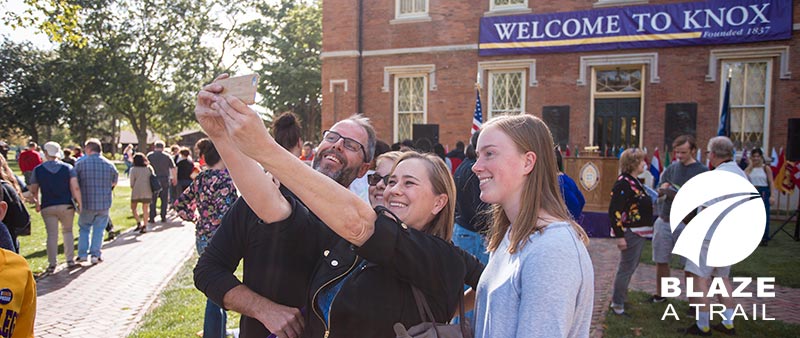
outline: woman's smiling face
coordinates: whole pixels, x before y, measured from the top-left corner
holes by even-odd
[[[442,209],[447,202],[447,194],[435,194],[428,169],[424,160],[412,158],[398,163],[388,182],[387,186],[384,192],[384,202],[386,207],[395,214],[405,223],[415,229],[420,230],[424,229]]]
[[[369,199],[372,207],[380,206],[384,206],[384,193],[386,186],[383,180],[379,180],[375,185],[370,185],[368,189],[369,195]],[[382,177],[389,175],[394,164],[393,160],[387,158],[383,158],[378,161],[374,173]]]
[[[478,140],[478,158],[472,169],[480,181],[481,200],[487,203],[496,204],[502,204],[506,199],[515,197],[518,199],[526,176],[530,171],[525,169],[526,158],[524,153],[520,152],[511,138],[500,129],[494,126],[490,126],[482,131]]]

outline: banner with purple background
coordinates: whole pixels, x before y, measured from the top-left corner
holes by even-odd
[[[514,54],[525,54],[642,48],[744,43],[787,39],[791,38],[793,9],[791,0],[713,0],[713,1],[637,6],[557,13],[488,17],[481,18],[480,29],[479,56]]]

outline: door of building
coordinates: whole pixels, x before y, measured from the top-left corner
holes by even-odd
[[[598,146],[601,155],[608,156],[616,156],[622,146],[625,150],[632,147],[638,147],[639,143],[639,131],[641,103],[640,98],[606,98],[602,99],[595,99],[594,116],[594,144]]]

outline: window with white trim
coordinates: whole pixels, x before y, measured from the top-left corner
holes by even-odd
[[[731,138],[736,149],[744,148],[751,149],[757,147],[766,149],[765,135],[767,134],[771,88],[772,60],[746,60],[744,61],[723,61],[722,72],[720,77],[721,91],[720,108],[723,104],[725,85],[729,71],[731,76],[730,93],[730,108]]]
[[[396,13],[395,18],[398,19],[428,17],[428,0],[396,0]]]
[[[528,0],[490,0],[490,11],[500,11],[507,10],[524,9],[528,9]]]
[[[525,70],[505,70],[501,71],[488,71],[488,97],[489,105],[487,121],[495,116],[520,114],[524,112],[525,96]]]
[[[400,76],[395,76],[394,107],[394,141],[397,142],[407,139],[413,139],[412,130],[413,124],[422,124],[426,123],[427,103],[427,77],[424,75],[404,75]]]

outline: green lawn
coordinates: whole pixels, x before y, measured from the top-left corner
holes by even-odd
[[[47,236],[43,220],[41,216],[35,209],[34,204],[26,204],[27,209],[31,217],[31,236],[19,236],[21,251],[21,255],[25,257],[35,275],[44,272],[48,265],[46,249],[46,242]],[[125,186],[121,186],[114,189],[112,206],[110,210],[110,215],[116,231],[124,231],[135,226],[135,222],[130,211],[130,197],[131,191],[130,187]],[[65,259],[63,253],[63,239],[59,230],[59,255],[57,257],[59,264],[65,263]],[[77,250],[78,230],[77,222],[78,216],[77,213],[74,218],[74,224],[73,231],[75,246]],[[9,165],[16,174],[21,175],[17,162],[13,160],[13,156],[9,156]],[[120,174],[121,179],[125,168],[125,164],[115,164]]]
[[[196,263],[198,257],[195,253],[183,266],[173,279],[169,283],[157,300],[155,307],[145,315],[139,326],[130,336],[139,338],[154,337],[194,337],[195,333],[202,330],[206,299],[204,295],[193,286],[192,270]],[[227,328],[234,328],[239,326],[240,315],[232,311],[228,311]],[[241,279],[241,264],[236,274]]]
[[[631,291],[626,306],[626,311],[630,316],[619,316],[609,310],[605,322],[605,337],[648,337],[652,338],[685,337],[677,330],[684,329],[693,323],[695,319],[684,317],[689,308],[688,303],[672,299],[664,303],[654,304],[647,302],[650,295],[643,292]],[[745,320],[741,317],[737,317],[734,322],[738,337],[766,337],[770,338],[783,337],[796,337],[800,330],[800,326],[779,321]],[[672,317],[667,317],[662,321],[668,302],[673,305],[680,319],[679,321]],[[720,321],[716,316],[711,325]],[[716,331],[713,336],[725,336]],[[766,315],[770,316],[768,307]]]
[[[731,275],[736,276],[765,277],[775,277],[777,285],[796,288],[800,288],[800,253],[800,242],[796,242],[789,236],[782,232],[775,235],[766,247],[759,246],[748,258],[732,267]],[[647,241],[640,258],[640,262],[653,265],[652,256],[652,247],[651,242]],[[671,267],[677,269],[683,269],[678,264],[678,257],[673,255]],[[795,226],[794,221],[784,227],[793,235]],[[771,221],[771,231],[775,231],[782,222]]]

